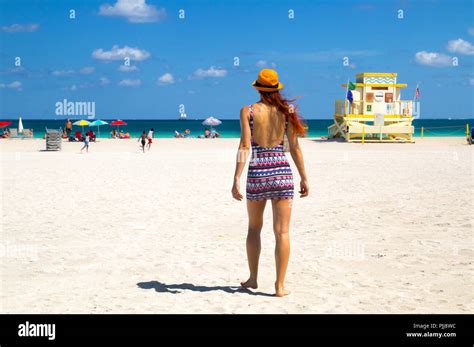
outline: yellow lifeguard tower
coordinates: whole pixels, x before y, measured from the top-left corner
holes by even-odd
[[[356,75],[356,83],[350,83],[350,87],[346,84],[341,85],[348,90],[351,89],[353,99],[352,104],[348,99],[335,101],[334,124],[328,127],[328,138],[343,137],[346,141],[353,142],[363,141],[368,142],[414,142],[413,137],[414,129],[412,125],[413,115],[413,101],[400,99],[401,89],[408,85],[397,83],[397,73],[384,73],[364,72]]]

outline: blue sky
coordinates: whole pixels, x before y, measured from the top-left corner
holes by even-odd
[[[257,100],[259,96],[250,85],[261,67],[275,67],[285,85],[284,93],[290,97],[298,96],[302,114],[309,119],[332,118],[335,99],[343,99],[345,91],[340,85],[359,72],[398,72],[399,82],[409,84],[402,94],[402,99],[412,99],[416,83],[421,86],[422,118],[472,118],[474,93],[474,29],[472,1],[291,1],[195,1],[115,0],[66,1],[0,0],[0,118],[62,118],[55,115],[55,103],[62,100],[95,102],[97,118],[178,118],[181,103],[190,118],[202,118],[212,115],[223,119],[238,118],[240,108]],[[131,67],[124,67],[124,57],[131,57]],[[15,57],[21,58],[21,67],[15,66]],[[343,57],[349,57],[349,66],[343,66]],[[185,19],[178,18],[180,9],[184,10]],[[75,19],[69,18],[71,8],[75,11]],[[289,18],[289,9],[294,10],[294,19]],[[239,66],[234,65],[235,57],[239,58]],[[403,10],[403,19],[399,19],[399,10]],[[453,67],[453,58],[457,59],[458,65]]]

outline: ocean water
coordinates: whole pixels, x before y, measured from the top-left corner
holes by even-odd
[[[118,128],[130,133],[132,137],[138,137],[144,129],[147,131],[151,128],[155,128],[155,137],[162,138],[173,138],[175,130],[181,132],[188,128],[191,132],[190,135],[193,137],[203,134],[206,127],[201,124],[203,120],[154,120],[125,120],[128,125]],[[424,136],[465,136],[467,122],[470,127],[474,127],[474,119],[420,119],[414,121],[415,131],[415,136],[420,136],[421,127],[424,127]],[[34,138],[42,138],[45,132],[45,128],[57,129],[65,126],[65,119],[59,119],[55,120],[47,119],[22,119],[24,128],[30,128],[34,129]],[[311,119],[306,121],[309,127],[308,133],[308,137],[314,137],[327,136],[327,127],[334,123],[332,119],[325,119],[317,120]],[[221,125],[215,127],[222,137],[229,138],[236,138],[240,136],[240,125],[239,120],[223,120]],[[110,133],[114,127],[108,125],[100,126],[100,138],[110,137]],[[11,127],[18,127],[18,119],[13,120],[9,119],[13,122]],[[73,131],[82,129],[78,126],[73,126]],[[93,127],[93,131],[97,134],[97,127]]]

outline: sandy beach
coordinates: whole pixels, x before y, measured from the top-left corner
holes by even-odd
[[[474,299],[473,254],[473,147],[467,145],[463,137],[417,139],[416,144],[356,143],[328,142],[309,138],[301,140],[310,182],[310,198],[295,198],[291,227],[292,250],[287,277],[287,287],[293,293],[285,298],[273,298],[274,264],[271,210],[267,204],[262,241],[259,288],[252,292],[240,290],[238,284],[248,276],[245,245],[247,223],[245,202],[233,201],[230,193],[238,139],[156,139],[150,152],[140,153],[136,140],[101,140],[90,145],[90,153],[80,154],[81,143],[64,143],[62,152],[44,152],[45,140],[0,140],[1,158],[1,313],[472,313]],[[245,176],[240,185],[245,188]]]

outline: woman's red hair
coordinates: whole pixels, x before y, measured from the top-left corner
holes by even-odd
[[[288,99],[284,98],[280,92],[269,92],[259,91],[261,98],[264,103],[269,105],[274,106],[279,110],[292,125],[297,135],[304,136],[306,132],[306,129],[304,121],[300,115],[299,115],[297,106],[293,105],[293,102],[297,99]]]

